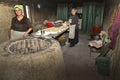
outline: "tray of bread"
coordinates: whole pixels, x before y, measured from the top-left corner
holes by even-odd
[[[54,27],[48,28],[41,30],[36,31],[38,32],[33,33],[33,36],[36,37],[40,37],[42,35],[43,36],[47,36],[55,38],[57,36],[65,32],[69,27],[59,26],[61,27]]]

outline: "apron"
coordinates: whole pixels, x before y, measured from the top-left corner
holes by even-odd
[[[69,28],[69,39],[74,39],[75,35],[75,26],[77,25],[70,25]]]
[[[12,40],[18,39],[23,37],[23,36],[25,32],[15,31],[13,31],[12,34]]]

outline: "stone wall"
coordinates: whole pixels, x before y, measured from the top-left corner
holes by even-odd
[[[42,5],[42,7],[38,9],[36,4],[30,6],[31,14],[32,19],[33,29],[34,32],[38,30],[41,26],[45,26],[43,24],[44,20],[46,20],[55,21],[56,19],[56,12],[57,12],[56,8],[52,7],[51,8],[51,4],[47,5],[45,3],[43,7]],[[50,7],[49,8],[49,6],[50,6]]]
[[[0,43],[1,43],[8,40],[9,39],[9,35],[8,37],[9,34],[9,31],[11,23],[11,20],[14,15],[13,8],[7,4],[3,3],[0,3]]]
[[[56,19],[56,14],[55,13],[56,13],[56,10],[53,9],[53,10],[52,9],[48,9],[48,8],[40,8],[40,9],[36,9],[36,8],[34,8],[34,11],[33,11],[33,9],[32,9],[32,12],[34,12],[34,16],[33,17],[34,20],[33,21],[34,24],[39,24],[39,23],[43,23],[43,21],[47,19],[47,20],[52,20],[53,22]],[[33,13],[32,14],[33,14]]]

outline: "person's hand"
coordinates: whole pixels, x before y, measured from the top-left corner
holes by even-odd
[[[67,22],[68,27],[70,24],[70,22]]]
[[[24,33],[23,37],[26,38],[28,35],[28,33]]]

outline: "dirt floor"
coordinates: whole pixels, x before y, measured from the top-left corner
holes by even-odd
[[[110,77],[109,76],[105,76],[101,75],[97,72],[97,69],[95,63],[95,61],[96,57],[100,54],[98,53],[92,53],[91,57],[90,58],[90,53],[88,45],[89,40],[88,40],[89,38],[90,37],[82,34],[80,34],[80,40],[78,44],[73,47],[69,47],[69,44],[66,44],[66,45],[62,47],[63,51],[64,60],[65,62],[66,72],[66,76],[67,80],[110,80]]]

